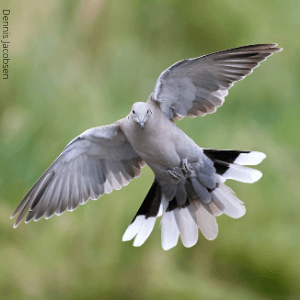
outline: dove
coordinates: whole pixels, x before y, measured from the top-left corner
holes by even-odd
[[[113,124],[89,129],[73,139],[24,197],[12,215],[12,218],[18,215],[13,227],[18,226],[24,217],[26,223],[33,219],[37,221],[44,216],[46,220],[55,214],[59,215],[67,210],[72,211],[90,199],[96,200],[102,195],[120,189],[141,174],[141,169],[147,164],[154,172],[154,181],[135,216],[123,235],[123,241],[134,240],[133,245],[137,247],[143,244],[152,232],[157,218],[161,216],[161,233],[162,249],[168,250],[176,246],[180,237],[184,247],[192,247],[198,241],[198,228],[209,241],[215,239],[218,233],[216,217],[224,214],[233,218],[241,218],[245,213],[245,206],[225,184],[227,178],[246,183],[253,183],[261,179],[262,173],[244,165],[258,165],[267,155],[257,151],[219,150],[201,148],[176,125],[175,121],[187,117],[195,117],[213,113],[222,105],[230,87],[236,82],[241,80],[269,56],[282,49],[275,44],[257,44],[217,52],[191,59],[181,60],[164,71],[159,77],[151,94],[146,102],[138,102],[133,105],[129,115]]]

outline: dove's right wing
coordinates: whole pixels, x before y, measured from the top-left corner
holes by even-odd
[[[25,196],[12,215],[13,217],[20,212],[13,227],[17,227],[29,209],[26,219],[28,223],[33,217],[36,222],[44,215],[46,219],[50,217],[54,214],[61,215],[66,209],[72,211],[80,204],[85,204],[89,198],[96,199],[104,193],[109,193],[114,189],[119,189],[123,186],[128,184],[130,180],[139,176],[141,172],[140,168],[146,164],[134,150],[117,123],[111,125],[92,128],[84,132],[68,144],[62,153],[52,164]]]
[[[221,51],[195,58],[183,60],[176,63],[167,69],[159,76],[150,100],[159,104],[161,109],[169,119],[181,119],[186,116],[191,117],[204,116],[208,113],[212,113],[224,103],[224,99],[228,93],[228,89],[237,81],[241,80],[270,55],[282,49],[276,48],[277,44],[257,44]]]

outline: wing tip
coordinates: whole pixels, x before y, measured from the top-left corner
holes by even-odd
[[[20,211],[26,204],[27,203],[23,202],[26,196],[22,199],[22,200],[18,206],[14,211],[10,217],[10,219],[13,219]]]
[[[277,52],[283,51],[283,48],[279,47],[276,47],[279,45],[276,43],[272,43],[268,45],[272,46],[270,48],[274,49],[276,53]]]
[[[14,229],[18,227],[21,221],[18,222],[16,221],[13,226]]]

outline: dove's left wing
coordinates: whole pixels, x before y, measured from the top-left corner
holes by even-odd
[[[176,63],[164,71],[157,80],[154,90],[149,100],[159,103],[161,109],[169,119],[180,119],[186,116],[190,117],[203,116],[209,113],[215,112],[217,108],[223,104],[224,98],[228,93],[228,89],[237,81],[241,80],[270,55],[282,49],[276,48],[277,44],[258,44],[221,51],[192,59],[183,60]]]
[[[117,122],[111,125],[93,128],[86,131],[69,143],[61,154],[35,184],[25,196],[11,217],[13,217],[20,212],[13,227],[17,227],[29,209],[25,223],[29,222],[33,217],[36,222],[44,215],[46,219],[50,217],[54,214],[61,215],[66,209],[72,211],[80,204],[85,204],[89,198],[96,199],[104,193],[109,193],[114,189],[119,189],[123,186],[128,184],[130,180],[139,176],[141,172],[140,168],[146,164],[134,150],[119,126]]]

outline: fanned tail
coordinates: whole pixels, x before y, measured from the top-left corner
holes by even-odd
[[[196,175],[188,177],[176,186],[176,191],[174,196],[171,201],[167,200],[157,179],[155,179],[145,199],[131,223],[123,235],[123,241],[127,241],[135,238],[133,245],[140,246],[147,240],[153,229],[157,217],[162,216],[161,221],[161,232],[162,246],[164,250],[168,250],[176,246],[180,235],[184,247],[191,247],[196,244],[198,237],[198,227],[206,239],[211,240],[215,239],[218,233],[218,226],[215,217],[224,213],[230,217],[235,218],[240,218],[245,214],[246,210],[242,202],[235,196],[233,191],[228,187],[224,183],[226,179],[232,179],[243,182],[252,183],[260,179],[262,175],[259,171],[242,166],[244,165],[255,165],[260,163],[265,157],[264,153],[245,151],[204,149],[203,151],[212,162],[215,169],[214,173],[210,175],[203,173],[196,173]]]

